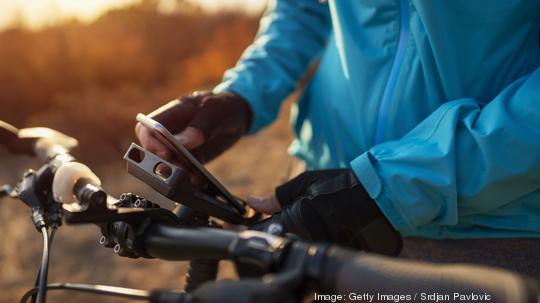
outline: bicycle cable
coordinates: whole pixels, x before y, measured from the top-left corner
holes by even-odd
[[[150,299],[150,292],[145,290],[132,289],[128,288],[119,287],[102,285],[97,285],[74,283],[54,283],[46,286],[46,290],[68,290],[92,293],[94,294],[112,296],[136,300],[147,301]],[[21,299],[19,303],[26,303],[28,299],[37,292],[39,291],[39,287],[34,287],[25,293]]]
[[[49,238],[47,228],[45,227],[41,227],[41,231],[43,239],[43,249],[40,269],[39,274],[38,291],[37,295],[39,303],[46,303],[47,279],[48,272],[49,254]]]
[[[51,251],[53,241],[58,228],[59,227],[56,224],[52,227],[48,242],[49,249],[48,247],[49,253],[49,257],[47,257],[47,261],[49,259],[50,255],[50,249]],[[42,264],[40,264],[36,277],[34,284],[34,288],[38,288],[41,275]],[[31,300],[31,303],[36,303],[37,297],[37,293],[33,293]],[[47,272],[48,274],[48,269]]]

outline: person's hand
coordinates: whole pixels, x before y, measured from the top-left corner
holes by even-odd
[[[236,94],[227,92],[216,94],[209,92],[196,92],[191,95],[172,101],[149,114],[149,116],[162,124],[188,149],[202,162],[210,161],[231,146],[245,134],[251,123],[252,112],[245,100]],[[150,130],[138,122],[135,127],[135,134],[143,147],[165,159],[171,159],[170,150],[156,138],[152,134]]]
[[[259,212],[267,214],[273,214],[282,210],[282,205],[290,205],[297,199],[303,196],[312,184],[318,181],[330,178],[336,175],[342,174],[343,170],[341,169],[336,169],[332,170],[328,170],[310,171],[302,173],[289,181],[276,188],[275,195],[264,197],[249,197],[246,202],[254,209]]]
[[[306,172],[276,188],[275,198],[257,199],[249,199],[248,203],[258,211],[275,212],[271,217],[255,224],[251,229],[266,231],[271,231],[276,224],[280,224],[284,233],[293,233],[305,240],[331,242],[358,249],[391,255],[397,255],[401,249],[401,238],[399,234],[386,219],[375,203],[369,196],[351,169],[336,169]]]

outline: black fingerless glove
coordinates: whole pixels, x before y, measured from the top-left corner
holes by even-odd
[[[390,224],[360,183],[351,169],[338,169],[334,170],[328,170],[305,172],[294,179],[276,188],[276,195],[284,210],[259,223],[252,227],[258,230],[267,230],[271,223],[279,223],[283,228],[285,232],[293,233],[306,240],[313,241],[328,241],[353,248],[390,255],[398,255],[401,249],[401,238],[399,234]]]
[[[227,92],[216,94],[209,92],[196,92],[191,95],[172,101],[149,114],[150,117],[161,123],[173,134],[179,133],[189,126],[199,129],[204,133],[204,143],[200,146],[191,151],[200,161],[205,162],[212,160],[239,140],[247,131],[251,125],[252,113],[250,107],[244,99],[238,95]]]

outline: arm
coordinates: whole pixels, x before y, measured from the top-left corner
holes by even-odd
[[[428,224],[437,227],[456,225],[464,216],[494,212],[540,188],[540,68],[511,84],[489,103],[483,107],[471,99],[461,99],[444,104],[402,139],[378,145],[351,162],[354,171],[370,195],[397,229],[406,235],[415,233],[415,229]],[[524,218],[522,231],[539,222],[533,220],[534,215]],[[432,236],[442,236],[441,229]]]
[[[214,89],[215,93],[226,91],[233,92],[243,97],[249,104],[254,114],[250,132],[255,132],[272,122],[276,117],[282,102],[294,89],[297,81],[301,78],[311,63],[320,55],[326,44],[326,40],[330,30],[330,20],[328,6],[315,0],[275,0],[270,3],[268,10],[261,21],[259,32],[254,43],[245,51],[237,65],[226,72],[222,83]]]

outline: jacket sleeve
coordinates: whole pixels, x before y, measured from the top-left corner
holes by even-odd
[[[259,31],[254,42],[246,50],[235,67],[226,72],[222,83],[215,88],[214,92],[230,91],[239,94],[249,103],[253,111],[254,115],[250,133],[254,133],[275,120],[282,102],[295,88],[297,82],[304,74],[311,63],[319,57],[325,47],[330,28],[330,21],[328,5],[320,3],[316,0],[275,0],[270,2],[267,10],[261,21]]]
[[[445,103],[404,137],[399,140],[377,145],[351,162],[353,170],[372,197],[395,227],[406,235],[415,234],[414,230],[427,224],[438,226],[455,226],[462,216],[485,214],[500,208],[539,189],[540,179],[540,68],[507,86],[493,101],[482,106],[472,99],[461,99]]]

